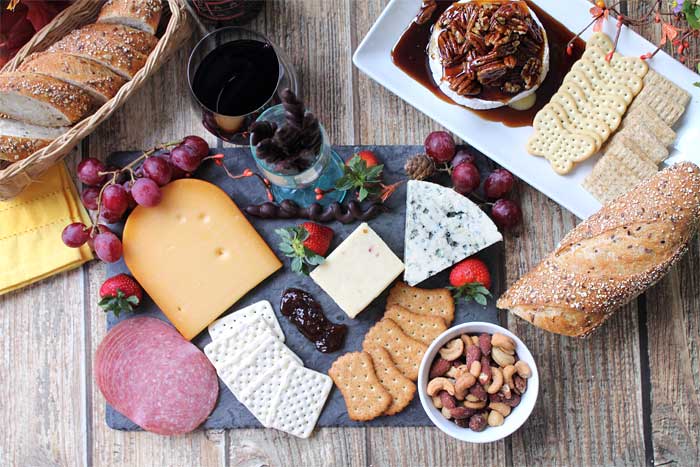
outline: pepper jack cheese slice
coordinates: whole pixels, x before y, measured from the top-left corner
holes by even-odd
[[[180,179],[162,188],[163,198],[158,206],[149,208],[138,207],[128,216],[123,235],[124,258],[129,270],[172,323],[186,339],[192,339],[245,294],[281,267],[281,263],[226,193],[211,183],[193,179]]]
[[[376,298],[404,270],[404,265],[385,243],[366,223],[362,223],[328,256],[324,262],[311,272],[310,276],[338,305],[350,318],[354,318]]]

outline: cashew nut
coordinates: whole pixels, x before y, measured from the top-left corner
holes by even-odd
[[[452,366],[451,366],[449,370],[446,372],[444,376],[451,378],[456,379],[460,376],[459,375],[458,367]]]
[[[503,381],[504,379],[502,369],[494,367],[492,369],[492,381],[487,390],[487,394],[497,394],[503,385]]]
[[[511,407],[501,402],[491,402],[488,407],[493,410],[499,412],[503,417],[507,417],[510,413],[512,409],[511,408]]]
[[[480,402],[481,400],[476,395],[472,394],[468,394],[466,397],[466,400],[470,402]]]
[[[441,357],[446,360],[451,361],[455,360],[461,356],[464,350],[464,342],[460,339],[454,339],[445,345],[439,352]]]
[[[499,347],[508,353],[512,353],[515,349],[515,344],[513,340],[509,337],[503,334],[499,333],[494,333],[491,339],[491,343],[493,347]]]
[[[455,385],[455,397],[459,400],[463,400],[467,394],[468,390],[476,383],[476,378],[474,378],[472,374],[467,373],[456,380]]]
[[[469,373],[476,378],[478,378],[481,372],[481,365],[480,361],[473,361],[469,369]]]
[[[432,399],[432,401],[434,405],[437,409],[442,409],[443,406],[441,398],[438,396],[433,396]]]
[[[443,407],[441,410],[442,415],[446,418],[449,419],[453,418],[452,417],[450,409]]]
[[[470,345],[474,344],[473,343],[471,336],[467,334],[464,334],[460,336],[460,337],[463,342],[465,349]]]
[[[525,379],[531,378],[532,374],[531,369],[527,363],[521,360],[519,360],[519,361],[515,363],[515,368],[519,376],[520,376]]]
[[[503,372],[504,382],[510,387],[515,387],[513,380],[513,376],[516,372],[516,367],[513,365],[507,365],[507,366],[503,368]]]
[[[500,391],[506,399],[511,399],[512,397],[511,389],[509,385],[507,384],[503,384]]]
[[[515,362],[514,356],[507,353],[499,347],[495,346],[492,349],[491,355],[493,359],[496,363],[502,367],[505,367],[509,365],[513,365]]]
[[[475,345],[479,346],[479,337],[477,335],[473,335],[472,337],[471,335],[472,343]]]
[[[504,422],[504,416],[499,412],[495,410],[492,410],[489,414],[487,419],[488,425],[493,427],[502,425]]]
[[[485,407],[486,405],[486,401],[473,402],[469,401],[464,401],[464,406],[471,409],[481,409]]]
[[[447,391],[447,394],[454,395],[454,386],[452,382],[448,379],[443,377],[435,378],[428,383],[427,390],[428,395],[433,396],[438,395],[441,390]]]

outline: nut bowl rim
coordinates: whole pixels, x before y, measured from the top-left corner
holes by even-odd
[[[424,410],[434,425],[446,434],[458,440],[473,443],[487,443],[497,441],[509,436],[521,427],[530,416],[536,403],[539,391],[539,372],[533,356],[527,347],[517,336],[507,329],[495,324],[486,322],[466,322],[451,327],[438,336],[430,345],[424,355],[420,365],[417,383],[420,401]],[[489,427],[481,432],[476,432],[468,428],[459,427],[453,422],[445,418],[438,409],[433,406],[432,399],[427,393],[427,388],[429,371],[433,361],[441,347],[452,339],[464,333],[490,333],[499,332],[513,339],[516,344],[516,352],[519,359],[525,361],[530,367],[533,375],[528,380],[528,387],[519,404],[505,420],[503,425],[496,427]]]

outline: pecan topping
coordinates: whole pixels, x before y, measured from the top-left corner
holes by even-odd
[[[437,7],[436,0],[423,0],[420,10],[415,20],[416,23],[421,25],[426,23],[430,21]]]
[[[437,25],[443,29],[438,37],[438,46],[441,63],[445,71],[444,77],[453,91],[464,96],[475,96],[480,94],[484,87],[496,88],[506,95],[513,95],[535,86],[540,75],[544,48],[544,34],[540,26],[534,21],[525,1],[515,1],[473,2],[454,5],[446,10],[437,21]],[[424,0],[419,17],[423,16],[434,0]]]

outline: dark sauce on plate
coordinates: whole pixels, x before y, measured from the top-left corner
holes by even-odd
[[[527,110],[519,111],[507,106],[488,110],[467,109],[475,113],[485,120],[500,122],[510,127],[518,127],[531,125],[537,112],[546,104],[557,91],[574,62],[580,58],[585,48],[585,43],[581,38],[576,39],[572,56],[566,55],[566,45],[576,35],[531,1],[526,1],[529,7],[539,19],[546,30],[549,47],[549,71],[544,81],[536,91],[537,100],[534,106]],[[402,35],[391,52],[393,62],[403,71],[432,92],[439,98],[454,105],[458,105],[441,91],[433,79],[428,62],[427,47],[432,31],[433,25],[439,17],[454,1],[450,0],[437,0],[438,6],[431,20],[422,25],[413,21]]]
[[[289,288],[283,293],[281,301],[281,313],[288,318],[307,339],[311,341],[320,352],[329,353],[338,350],[342,346],[347,330],[347,325],[333,323],[327,319],[319,303],[308,292],[294,288]]]

